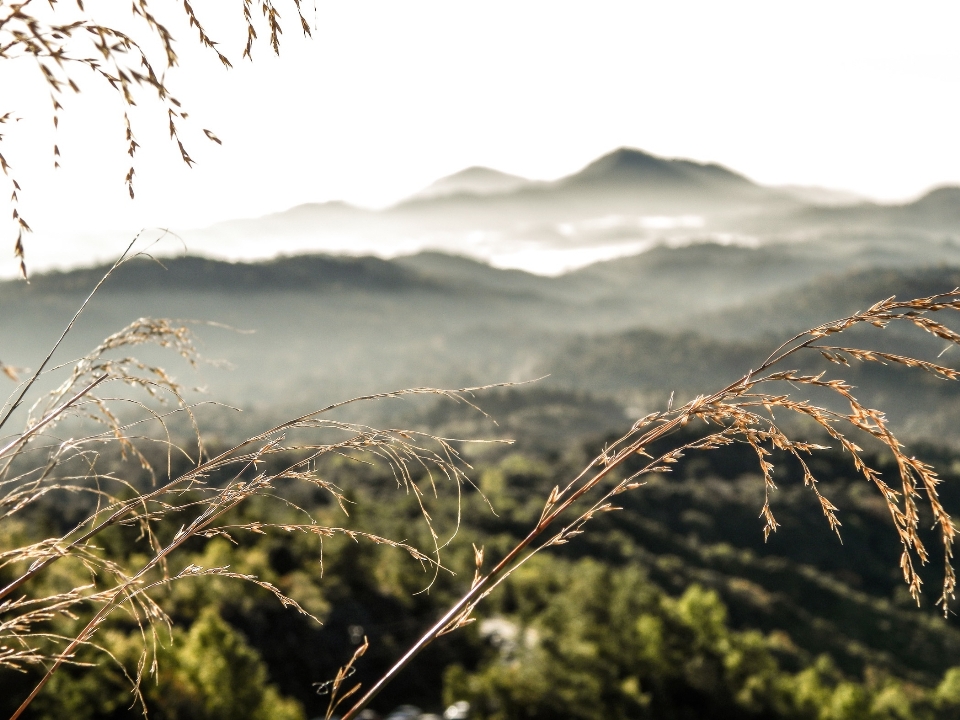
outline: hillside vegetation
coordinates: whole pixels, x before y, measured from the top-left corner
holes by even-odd
[[[476,717],[597,718],[945,718],[960,709],[957,662],[960,626],[935,612],[929,597],[918,609],[907,593],[895,563],[900,549],[881,501],[840,453],[821,454],[813,468],[841,515],[843,543],[830,531],[797,469],[781,459],[774,507],[782,528],[765,544],[756,512],[764,494],[751,448],[734,448],[694,457],[625,498],[624,511],[607,514],[582,538],[524,566],[485,605],[476,624],[436,642],[373,705],[382,713],[406,702],[434,712],[455,701],[469,700]],[[458,574],[433,576],[400,551],[344,538],[325,538],[320,566],[318,537],[300,533],[242,533],[190,545],[171,568],[226,566],[276,585],[322,621],[323,625],[281,606],[268,591],[225,577],[177,583],[157,596],[180,629],[164,641],[159,674],[143,685],[153,718],[308,717],[323,714],[327,699],[314,693],[314,684],[330,679],[366,635],[372,644],[355,678],[369,684],[461,590],[473,570],[473,541],[494,561],[519,539],[540,512],[540,500],[558,480],[571,476],[603,439],[575,442],[576,428],[569,428],[561,446],[545,443],[561,414],[589,418],[581,396],[545,395],[535,405],[555,409],[537,417],[517,390],[504,390],[490,398],[508,429],[528,429],[517,447],[479,446],[470,453],[478,486],[497,514],[477,492],[431,501],[431,515],[444,536],[463,518],[456,540],[446,549],[446,564]],[[389,469],[336,459],[321,469],[336,479],[354,505],[348,518],[321,494],[290,483],[279,489],[292,503],[316,513],[322,522],[429,543],[415,498],[398,494]],[[118,718],[132,716],[128,683],[121,671],[135,672],[138,628],[129,617],[117,616],[104,629],[103,640],[120,664],[100,662],[96,669],[65,667],[37,702],[34,717]],[[5,542],[65,531],[82,510],[76,495],[51,496],[4,530]],[[299,512],[254,501],[229,517],[229,522],[298,522]],[[928,449],[924,456],[947,468],[944,500],[950,508],[960,504],[960,459]],[[428,418],[437,427],[456,432],[477,415],[466,407],[450,405]],[[0,709],[7,710],[36,677],[5,670]],[[141,552],[146,539],[125,543],[119,527],[102,540],[120,554]],[[79,580],[83,567],[64,564],[47,583]],[[57,629],[69,633],[76,621],[64,616]],[[932,569],[924,578],[935,588],[938,574]]]
[[[888,296],[924,296],[960,285],[960,265],[893,262],[867,269],[817,259],[809,246],[767,246],[755,249],[707,244],[654,250],[635,257],[598,264],[554,278],[495,268],[460,257],[426,253],[389,261],[368,257],[302,256],[246,265],[189,257],[134,261],[122,267],[94,299],[68,340],[66,353],[78,355],[138,316],[188,318],[219,323],[195,326],[204,356],[231,365],[172,370],[187,386],[204,386],[216,400],[277,415],[301,411],[356,395],[420,385],[459,387],[540,379],[540,386],[594,394],[643,413],[665,402],[672,391],[679,398],[720,387],[760,360],[780,341],[811,325],[854,312]],[[0,303],[8,310],[0,338],[7,348],[5,364],[30,367],[55,338],[104,268],[36,276],[30,284],[0,283]],[[948,430],[958,418],[954,384],[929,376],[872,365],[853,369],[868,401],[887,410],[897,427],[922,440],[936,436],[953,443]],[[893,330],[870,338],[876,349],[889,349],[904,340],[933,360],[944,347],[921,332]],[[831,370],[829,363],[812,363],[803,370]]]

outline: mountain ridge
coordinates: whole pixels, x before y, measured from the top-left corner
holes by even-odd
[[[573,186],[592,183],[608,184],[622,182],[649,184],[651,181],[683,186],[696,185],[705,186],[719,181],[752,187],[761,187],[747,178],[717,163],[699,163],[692,160],[660,157],[635,148],[621,147],[595,160],[579,171],[556,181],[559,186]]]
[[[411,198],[428,199],[460,194],[471,195],[485,195],[505,192],[516,189],[522,186],[536,184],[532,180],[483,166],[473,166],[441,178],[414,194]]]
[[[751,356],[794,332],[856,311],[894,293],[904,298],[947,291],[960,283],[960,251],[943,264],[907,268],[903,257],[880,258],[888,264],[862,268],[847,260],[840,262],[802,244],[749,248],[709,244],[677,248],[661,247],[629,259],[604,263],[554,278],[494,268],[468,258],[423,253],[391,261],[367,257],[293,256],[255,264],[187,258],[164,260],[165,267],[143,258],[121,267],[92,300],[64,345],[64,357],[77,357],[138,317],[196,318],[218,325],[203,331],[205,357],[229,359],[237,371],[206,370],[189,384],[211,384],[216,398],[260,407],[269,401],[295,412],[362,394],[413,386],[466,387],[552,375],[543,383],[619,396],[633,408],[664,401],[671,389],[704,390],[756,363]],[[101,266],[0,284],[0,301],[6,319],[0,332],[4,363],[34,368],[108,267]],[[864,367],[857,378],[882,394],[877,403],[905,422],[924,423],[916,407],[936,408],[938,428],[955,421],[953,385],[925,376],[915,376],[910,385],[886,384]],[[935,359],[943,344],[910,338],[911,347]],[[882,343],[903,341],[902,329],[891,328],[872,339]],[[907,401],[910,391],[922,394],[920,405]],[[227,327],[257,331],[252,335],[231,333]]]
[[[535,181],[477,166],[449,175],[408,198],[381,209],[364,209],[340,202],[306,204],[258,218],[231,221],[179,234],[190,248],[201,254],[239,258],[268,257],[279,247],[288,253],[319,252],[395,256],[430,250],[472,257],[504,267],[517,267],[548,275],[587,265],[593,260],[633,254],[657,244],[677,245],[708,241],[754,245],[813,238],[825,240],[850,234],[888,239],[904,232],[929,240],[948,236],[960,241],[960,188],[940,187],[909,203],[887,204],[858,200],[822,189],[801,191],[762,185],[720,164],[663,157],[625,146],[609,152],[570,174],[553,181]]]

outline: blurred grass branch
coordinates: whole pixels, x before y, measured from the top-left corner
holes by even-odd
[[[159,629],[171,627],[170,619],[150,594],[177,580],[213,576],[249,581],[272,593],[282,604],[309,615],[296,601],[271,584],[249,574],[231,572],[228,567],[201,567],[191,563],[177,572],[170,571],[170,555],[192,540],[279,531],[311,534],[321,541],[337,535],[398,548],[434,574],[445,571],[440,554],[446,543],[435,530],[427,504],[429,494],[437,496],[439,478],[453,484],[457,498],[469,483],[457,441],[413,430],[381,429],[329,417],[334,411],[356,403],[418,395],[438,396],[475,407],[469,396],[484,387],[453,390],[414,388],[354,398],[287,421],[212,455],[207,450],[192,405],[184,399],[184,388],[164,369],[124,354],[130,348],[150,344],[173,351],[191,367],[201,361],[188,328],[165,320],[141,318],[106,339],[71,366],[65,380],[36,399],[25,413],[24,427],[0,446],[0,524],[11,522],[46,495],[59,491],[93,497],[94,510],[67,533],[18,547],[0,548],[0,571],[13,572],[13,579],[0,589],[0,667],[22,669],[33,664],[47,667],[44,676],[12,717],[19,717],[62,664],[76,662],[77,649],[89,646],[110,654],[94,637],[114,611],[123,609],[139,627],[144,646],[137,676],[131,679],[137,697],[144,669],[154,666]],[[303,508],[293,508],[306,519],[301,523],[229,523],[230,512],[252,497],[274,498],[279,482],[304,483],[328,495],[346,516],[349,503],[340,487],[320,474],[317,461],[332,454],[364,462],[382,462],[391,469],[399,489],[415,497],[433,545],[425,552],[404,541],[350,528],[324,525]],[[45,369],[93,294],[128,257],[126,251],[95,287],[36,371],[10,397],[1,423],[10,420],[38,381],[61,367]],[[90,582],[51,593],[41,577],[53,564],[67,561],[83,569]],[[113,558],[96,540],[110,529],[134,529],[125,543],[147,542],[149,553]],[[196,443],[192,451],[175,442],[169,423],[186,416]],[[122,460],[134,460],[137,471],[125,477],[112,467],[101,469],[102,459],[112,447]],[[92,423],[101,430],[78,438],[63,439],[53,435],[57,425],[72,421],[72,429]],[[84,620],[73,637],[49,628],[62,617]],[[111,398],[101,394],[104,387],[119,385],[129,388],[125,395]],[[156,468],[151,447],[162,449],[167,468]],[[174,455],[189,466],[185,473],[174,473]],[[118,403],[133,408],[134,413],[115,409]]]
[[[680,407],[643,416],[620,438],[608,446],[573,479],[553,488],[534,527],[486,573],[482,572],[483,552],[476,550],[477,573],[469,590],[344,714],[343,720],[354,719],[403,668],[437,637],[469,624],[479,603],[516,570],[541,550],[566,543],[585,532],[585,526],[599,514],[620,510],[614,503],[618,495],[640,488],[653,473],[666,473],[691,451],[710,451],[735,443],[747,444],[756,454],[764,485],[764,502],[760,511],[765,538],[779,528],[769,501],[774,490],[772,450],[783,451],[801,465],[805,485],[814,493],[831,529],[839,535],[841,526],[836,507],[822,493],[805,457],[828,447],[813,441],[790,438],[775,418],[775,411],[785,411],[806,419],[849,454],[857,471],[878,490],[885,503],[902,547],[900,566],[911,596],[919,603],[921,583],[915,563],[926,564],[931,557],[919,535],[920,505],[925,500],[942,542],[944,577],[938,602],[946,616],[957,587],[952,560],[956,527],[938,499],[937,487],[940,481],[933,467],[907,454],[881,411],[862,404],[846,381],[782,368],[800,353],[816,352],[832,364],[848,368],[851,362],[887,362],[921,369],[951,381],[960,375],[955,369],[909,356],[827,344],[824,339],[866,325],[880,330],[892,323],[910,323],[952,344],[960,344],[960,335],[930,316],[941,311],[960,311],[960,287],[947,293],[904,301],[888,298],[861,312],[801,332],[779,346],[758,366],[716,393],[699,396]],[[858,432],[882,444],[894,457],[899,476],[900,489],[894,489],[864,460],[862,448],[850,436]],[[669,444],[669,438],[694,421],[701,421],[707,430],[700,438]],[[840,399],[843,410],[802,397],[795,400],[790,391],[821,391]],[[639,470],[617,474],[629,461],[639,456],[647,460]]]
[[[130,198],[134,197],[135,158],[138,147],[131,110],[152,96],[166,117],[170,140],[175,143],[182,161],[189,167],[194,164],[181,137],[181,124],[189,115],[168,84],[165,73],[179,62],[172,22],[186,23],[186,31],[196,32],[196,41],[218,59],[225,69],[233,64],[207,30],[206,22],[196,13],[190,2],[162,2],[164,12],[169,8],[169,20],[157,15],[147,0],[133,0],[131,7],[133,22],[128,29],[107,11],[86,6],[83,0],[49,0],[45,3],[23,0],[18,3],[0,3],[0,61],[33,60],[49,93],[53,126],[58,129],[67,93],[79,94],[90,76],[113,90],[119,100],[124,126],[124,136],[130,164],[124,179]],[[282,23],[274,0],[240,0],[235,4],[242,13],[246,32],[242,58],[251,59],[255,43],[261,39],[260,31],[273,51],[279,54]],[[23,278],[27,273],[23,236],[32,229],[20,211],[21,188],[8,157],[0,151],[0,170],[11,184],[11,212],[16,234],[14,250]],[[302,31],[307,36],[312,34],[299,0],[291,0]],[[6,126],[20,120],[11,109],[0,114],[0,142]],[[55,140],[52,151],[55,168],[60,166],[61,149]],[[211,130],[203,129],[206,138],[217,144],[221,142]]]

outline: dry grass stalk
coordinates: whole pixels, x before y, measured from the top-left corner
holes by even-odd
[[[317,690],[318,694],[328,694],[330,698],[324,720],[331,720],[335,712],[343,702],[360,690],[361,686],[359,683],[354,685],[344,692],[339,692],[344,683],[355,671],[357,662],[366,652],[369,647],[368,639],[365,635],[363,642],[357,649],[347,663],[339,669],[334,679],[318,685]]]
[[[354,402],[431,394],[467,403],[474,388],[455,391],[419,388],[367,396],[332,405],[283,423],[216,454],[207,452],[191,406],[184,400],[182,388],[165,371],[124,355],[130,348],[148,343],[171,349],[192,365],[199,360],[187,329],[162,320],[140,319],[108,338],[70,368],[66,380],[31,405],[23,428],[0,447],[0,523],[10,522],[51,492],[73,493],[92,497],[94,510],[64,535],[0,550],[0,568],[15,576],[0,592],[0,667],[20,669],[33,665],[45,667],[46,673],[12,718],[18,718],[63,663],[78,663],[77,652],[81,647],[97,647],[97,632],[118,609],[139,625],[144,650],[132,685],[139,698],[138,684],[154,669],[157,642],[171,622],[151,594],[175,581],[213,575],[255,583],[295,610],[307,614],[291,597],[257,577],[233,572],[227,567],[200,567],[191,563],[178,572],[171,569],[173,554],[191,539],[232,538],[239,533],[296,532],[314,534],[320,542],[335,535],[391,546],[408,554],[434,575],[444,570],[441,553],[445,543],[431,521],[427,499],[439,492],[440,479],[459,497],[468,467],[452,440],[420,432],[377,428],[334,419],[331,412]],[[384,463],[392,469],[399,490],[417,498],[432,546],[421,550],[406,542],[320,522],[305,509],[294,507],[305,518],[303,523],[229,522],[231,512],[253,497],[272,497],[279,483],[305,483],[326,493],[346,514],[347,502],[342,489],[319,473],[316,461],[331,455]],[[108,556],[96,540],[106,529],[132,526],[149,547],[148,559],[134,565]],[[64,592],[36,593],[37,582],[52,565],[62,561],[80,564],[90,581]],[[111,446],[150,475],[149,485],[98,466],[98,461]],[[79,419],[103,428],[79,439],[60,439],[52,435],[59,424]],[[191,451],[176,444],[169,423],[181,417],[188,419],[197,443]],[[70,636],[56,633],[50,624],[62,617],[83,618],[81,630]],[[14,397],[5,421],[41,375],[39,370]],[[159,446],[166,455],[166,469],[153,467],[151,446]],[[128,389],[123,397],[107,398],[102,390],[119,384]],[[190,463],[186,472],[173,473],[174,453]],[[173,519],[182,526],[173,534],[168,528]],[[121,402],[137,412],[113,410]]]
[[[209,458],[198,453],[190,470],[142,493],[133,484],[113,475],[97,473],[92,458],[100,446],[111,441],[132,452],[149,468],[149,462],[135,445],[151,439],[129,435],[130,425],[124,425],[92,398],[88,401],[96,420],[108,428],[100,434],[41,448],[47,458],[45,463],[26,461],[32,470],[16,473],[14,459],[30,451],[29,442],[12,445],[0,486],[8,491],[0,499],[4,520],[19,513],[32,502],[53,490],[96,493],[97,510],[66,535],[0,553],[0,568],[23,567],[18,577],[0,591],[0,643],[21,645],[25,651],[15,656],[0,656],[0,665],[16,667],[39,662],[48,663],[48,672],[14,716],[18,717],[62,663],[71,661],[80,645],[92,645],[97,631],[111,614],[121,608],[139,623],[145,638],[169,623],[161,607],[150,597],[152,591],[173,581],[209,575],[219,575],[253,582],[274,594],[285,605],[306,613],[294,600],[256,577],[232,573],[226,567],[206,568],[190,565],[176,574],[169,571],[170,556],[192,538],[230,537],[239,532],[263,533],[273,530],[310,533],[322,540],[338,534],[399,548],[435,573],[444,569],[441,560],[442,541],[432,525],[424,499],[428,492],[415,477],[414,467],[424,469],[431,480],[439,474],[457,486],[466,481],[463,462],[454,446],[444,438],[395,430],[382,430],[323,418],[329,408],[292,420]],[[309,522],[298,524],[253,523],[235,524],[223,522],[232,510],[251,498],[273,493],[279,481],[304,482],[324,490],[346,511],[345,499],[339,487],[316,473],[316,460],[331,453],[380,458],[392,467],[400,487],[418,498],[434,546],[425,552],[407,543],[347,528],[321,525],[304,510]],[[150,559],[138,568],[128,568],[105,557],[93,540],[107,528],[135,524],[152,547]],[[64,594],[37,598],[22,594],[32,580],[64,557],[81,562],[92,578],[91,584]],[[71,612],[84,615],[83,608],[98,608],[74,638],[56,638],[37,630],[57,615]],[[314,443],[287,442],[287,433],[306,430],[341,436],[338,440]],[[191,518],[170,538],[155,530],[161,519],[188,514]],[[90,468],[88,475],[58,474],[58,467],[71,467],[72,459]],[[272,457],[286,460],[279,470],[268,473],[259,469]],[[411,392],[450,395],[447,391],[419,389],[375,397],[397,397]],[[144,377],[122,374],[113,379],[143,383]],[[228,479],[220,484],[208,482],[214,474]],[[42,649],[50,644],[62,646],[54,650]],[[165,426],[166,418],[155,416]]]
[[[132,0],[133,26],[127,30],[113,23],[100,22],[99,13],[87,8],[82,0],[37,2],[31,0],[0,4],[0,60],[31,59],[36,63],[50,96],[54,129],[58,128],[67,93],[80,94],[87,72],[113,90],[121,103],[127,152],[131,162],[124,179],[130,198],[134,197],[135,157],[139,144],[135,138],[132,111],[145,94],[153,96],[166,116],[169,134],[185,164],[192,166],[194,162],[181,139],[180,129],[188,114],[170,90],[165,72],[179,63],[174,38],[167,21],[161,21],[146,0]],[[247,30],[242,57],[251,59],[259,24],[265,25],[267,43],[279,54],[281,29],[280,14],[272,0],[242,0],[241,8]],[[189,1],[165,3],[174,20],[185,21],[190,31],[196,31],[199,44],[214,54],[225,68],[232,68],[232,63],[209,33]],[[11,183],[11,212],[16,231],[15,256],[19,261],[22,276],[26,277],[24,235],[32,229],[20,213],[19,202],[21,189],[8,158],[0,151],[0,170]],[[301,9],[301,0],[291,0],[303,33],[309,37],[311,30]],[[4,135],[4,126],[19,119],[10,111],[0,115],[0,141]],[[52,150],[55,167],[59,167],[61,151],[55,140]],[[203,129],[207,138],[220,145],[220,140],[209,130]]]
[[[947,293],[905,301],[888,298],[859,313],[801,332],[777,348],[761,365],[714,394],[694,398],[683,406],[641,417],[625,435],[608,447],[567,484],[555,487],[546,501],[539,520],[529,533],[490,570],[482,574],[483,553],[476,549],[477,572],[470,589],[355,703],[342,720],[352,720],[421,651],[437,637],[470,623],[476,606],[516,569],[541,550],[566,543],[584,532],[584,527],[599,514],[619,510],[615,504],[617,496],[640,487],[652,473],[667,473],[687,452],[712,450],[734,443],[746,443],[756,452],[766,495],[760,512],[765,538],[779,527],[770,505],[770,494],[776,489],[770,457],[773,449],[787,452],[801,467],[805,484],[814,493],[831,529],[840,534],[837,509],[820,491],[805,457],[826,447],[814,442],[792,439],[775,420],[775,411],[785,411],[809,420],[850,455],[857,471],[876,487],[884,499],[902,547],[900,565],[911,595],[919,602],[921,583],[915,564],[929,561],[929,553],[918,533],[920,520],[919,505],[924,495],[942,542],[944,578],[938,603],[946,615],[957,586],[952,560],[956,527],[938,499],[937,486],[941,481],[931,466],[907,454],[880,411],[863,405],[853,393],[854,388],[843,380],[781,368],[802,352],[818,352],[831,363],[849,367],[850,361],[891,363],[924,370],[947,380],[958,379],[960,371],[906,355],[827,344],[824,339],[863,325],[881,329],[894,322],[910,323],[950,343],[960,346],[960,335],[929,316],[937,312],[960,309],[960,287]],[[863,449],[849,437],[857,431],[881,443],[894,457],[899,476],[899,489],[894,489],[863,459]],[[649,453],[654,445],[697,419],[711,429],[704,437],[681,443],[665,452]],[[840,399],[848,410],[838,411],[804,398],[794,399],[789,392],[803,389],[825,391]],[[639,455],[649,460],[639,471],[619,478],[616,471],[628,460]],[[784,383],[791,387],[786,393],[779,390]]]

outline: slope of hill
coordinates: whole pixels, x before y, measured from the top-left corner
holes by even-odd
[[[861,309],[894,293],[904,296],[928,295],[960,286],[959,264],[910,268],[899,253],[881,257],[884,266],[843,272],[858,256],[827,255],[808,244],[748,248],[703,244],[676,248],[661,247],[638,256],[600,264],[555,279],[493,268],[469,259],[426,253],[388,261],[367,257],[300,256],[256,264],[231,263],[188,257],[166,261],[166,267],[141,259],[122,267],[88,307],[63,349],[63,360],[80,354],[140,316],[191,318],[255,332],[243,335],[217,327],[197,326],[204,356],[232,362],[234,370],[212,367],[175,372],[189,385],[207,385],[216,399],[285,413],[356,395],[417,385],[462,386],[525,380],[551,374],[545,385],[611,397],[636,407],[664,401],[672,389],[683,395],[714,389],[740,375],[771,347],[793,332]],[[105,268],[35,276],[29,286],[18,282],[0,284],[2,362],[34,368]],[[857,381],[904,423],[916,423],[928,410],[942,429],[952,416],[953,389],[924,377],[884,375],[879,368],[859,371]],[[903,335],[892,328],[870,342],[904,342],[933,358],[943,348],[936,340]],[[167,363],[155,352],[150,359]]]
[[[445,177],[438,180],[417,193],[413,197],[423,199],[462,194],[471,195],[489,195],[510,192],[536,183],[524,178],[484,167],[474,166]]]
[[[145,258],[134,258],[119,268],[102,290],[107,293],[177,292],[186,291],[201,293],[325,292],[351,289],[375,293],[407,290],[441,290],[440,285],[411,269],[371,256],[356,258],[326,255],[303,255],[292,257],[283,257],[259,263],[232,263],[193,256],[166,258],[160,262]],[[35,294],[67,294],[88,291],[104,276],[109,265],[64,272],[55,272],[34,276],[26,287],[17,282],[0,283],[0,292],[10,297]]]
[[[687,160],[660,158],[636,149],[620,148],[594,161],[578,172],[556,182],[554,186],[568,192],[589,190],[595,192],[624,191],[634,193],[646,192],[658,196],[680,193],[690,202],[696,202],[712,195],[730,198],[746,195],[766,195],[771,198],[778,198],[779,192],[761,187],[745,177],[717,164],[703,164]]]
[[[848,273],[827,273],[808,284],[772,294],[753,306],[729,307],[720,312],[704,315],[700,323],[705,330],[716,337],[755,337],[774,334],[785,335],[865,309],[878,301],[894,295],[902,299],[927,296],[950,291],[960,286],[960,270],[957,265],[937,265],[932,267],[909,268],[877,267],[853,270]],[[945,317],[941,321],[953,319]]]
[[[945,234],[955,238],[960,230],[960,187],[942,187],[931,191],[913,202],[901,204],[885,205],[868,202],[832,207],[815,207],[800,209],[779,219],[782,224],[808,228],[873,231],[885,234],[891,230],[914,230],[941,236]]]

